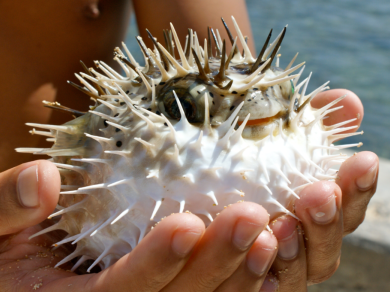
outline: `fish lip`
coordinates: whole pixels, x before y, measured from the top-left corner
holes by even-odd
[[[270,124],[274,122],[274,121],[284,117],[284,113],[280,112],[279,111],[276,115],[259,119],[249,119],[245,126],[246,127],[265,126]],[[238,125],[240,125],[244,122],[242,121],[238,121]]]

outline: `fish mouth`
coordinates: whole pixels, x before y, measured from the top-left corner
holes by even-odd
[[[248,120],[245,127],[261,126],[265,126],[269,124],[270,124],[276,120],[285,117],[283,116],[285,115],[280,112],[275,115],[270,117],[269,117],[258,119]],[[242,121],[238,121],[238,125],[240,125],[244,122]]]

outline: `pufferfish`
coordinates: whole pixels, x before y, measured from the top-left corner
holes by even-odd
[[[86,261],[93,262],[88,269],[88,273],[96,264],[105,269],[131,251],[154,226],[165,217],[175,212],[190,212],[199,216],[208,225],[227,205],[242,201],[251,201],[262,205],[270,215],[270,219],[286,214],[295,217],[293,205],[303,187],[320,180],[334,180],[337,174],[335,167],[347,158],[340,150],[362,144],[334,145],[334,141],[356,134],[339,134],[358,126],[343,127],[356,119],[325,127],[322,121],[328,114],[342,107],[334,107],[344,96],[319,109],[313,109],[309,102],[319,93],[327,89],[328,82],[312,92],[306,93],[310,76],[298,84],[304,68],[304,62],[292,68],[296,55],[285,69],[280,68],[278,51],[286,32],[286,28],[270,43],[272,29],[258,57],[253,57],[236,21],[232,18],[236,33],[243,48],[242,54],[236,46],[237,41],[223,20],[232,48],[228,54],[218,31],[208,28],[208,38],[201,47],[196,33],[189,28],[184,51],[172,24],[170,30],[164,30],[165,47],[148,32],[155,48],[147,48],[141,38],[137,39],[145,59],[144,68],[137,63],[125,45],[115,49],[114,58],[124,72],[124,77],[102,61],[95,61],[96,69],[84,67],[85,73],[75,74],[82,86],[69,82],[96,101],[88,113],[80,112],[55,103],[46,103],[46,106],[72,113],[76,117],[63,125],[26,124],[35,128],[30,133],[46,136],[55,144],[50,148],[17,148],[18,152],[49,155],[60,171],[62,185],[57,210],[49,218],[61,216],[55,224],[39,232],[32,237],[56,230],[64,230],[69,234],[53,246],[69,243],[77,244],[76,249],[56,265],[74,260],[73,271]],[[290,75],[300,68],[299,74]]]

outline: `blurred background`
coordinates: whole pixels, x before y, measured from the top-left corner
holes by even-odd
[[[246,0],[257,53],[261,50],[270,29],[274,28],[274,38],[288,23],[288,30],[280,51],[282,55],[280,62],[282,68],[286,66],[297,52],[300,52],[295,64],[306,61],[305,77],[313,72],[308,91],[310,92],[330,79],[330,88],[346,88],[356,93],[361,99],[364,105],[365,114],[361,128],[365,134],[342,140],[345,144],[363,142],[363,147],[352,151],[368,150],[377,153],[380,157],[390,159],[390,4],[388,0],[355,1],[351,0],[333,0],[323,1],[297,0],[292,1],[274,0]],[[368,209],[366,220],[356,232],[346,238],[343,245],[340,269],[325,283],[309,287],[309,292],[346,291],[390,291],[390,199],[387,191],[390,186],[390,162],[382,158],[378,190]],[[126,42],[138,60],[144,60],[134,38],[138,33],[134,16],[133,15],[127,35]]]
[[[343,143],[363,142],[363,146],[358,151],[369,150],[375,152],[380,156],[390,158],[390,84],[390,4],[388,0],[355,1],[351,0],[334,0],[322,1],[296,0],[292,1],[274,0],[246,0],[257,53],[259,52],[271,28],[274,28],[273,39],[288,23],[288,30],[280,51],[282,55],[280,61],[281,67],[285,67],[297,52],[300,52],[295,64],[306,61],[306,69],[302,75],[306,76],[313,72],[308,91],[310,92],[330,79],[330,88],[346,88],[356,93],[361,99],[364,105],[365,113],[361,129],[365,132],[363,136],[357,136],[344,140]],[[137,60],[144,60],[135,39],[138,33],[135,19],[133,14],[126,39],[126,43]],[[221,26],[220,31],[224,33]]]

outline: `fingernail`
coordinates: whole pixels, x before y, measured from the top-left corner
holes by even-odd
[[[296,257],[298,253],[298,247],[299,245],[297,231],[295,227],[293,231],[293,232],[288,236],[283,239],[279,240],[278,241],[279,245],[278,252],[278,257],[284,260],[290,260]]]
[[[193,249],[195,245],[198,241],[201,235],[201,233],[187,231],[187,232],[183,231],[179,231],[177,232],[176,232],[173,238],[171,245],[173,250],[180,256],[186,256]]]
[[[277,279],[276,278],[276,277],[269,275],[267,275],[261,287],[260,292],[273,292],[278,291],[279,287],[279,284]]]
[[[321,206],[309,208],[308,211],[312,218],[314,222],[318,223],[319,224],[325,224],[331,222],[334,218],[336,214],[337,208],[336,204],[335,195],[332,195],[325,204],[321,205]]]
[[[269,247],[264,247],[254,251],[251,250],[248,254],[246,262],[249,269],[256,275],[261,276],[268,271],[268,270],[276,255],[276,250],[274,245]],[[264,243],[273,242],[272,235],[267,231],[263,231],[258,237],[257,239]]]
[[[243,220],[239,220],[241,221],[238,221],[235,227],[233,235],[233,243],[240,249],[244,250],[251,246],[251,245],[260,233],[264,228],[264,226],[262,226]]]
[[[17,191],[20,204],[24,207],[30,208],[39,206],[38,185],[38,165],[34,165],[27,168],[20,173],[17,180]]]
[[[377,163],[376,165],[370,168],[366,174],[356,180],[356,183],[359,189],[364,190],[365,190],[371,187],[374,183],[376,179],[377,173]]]

